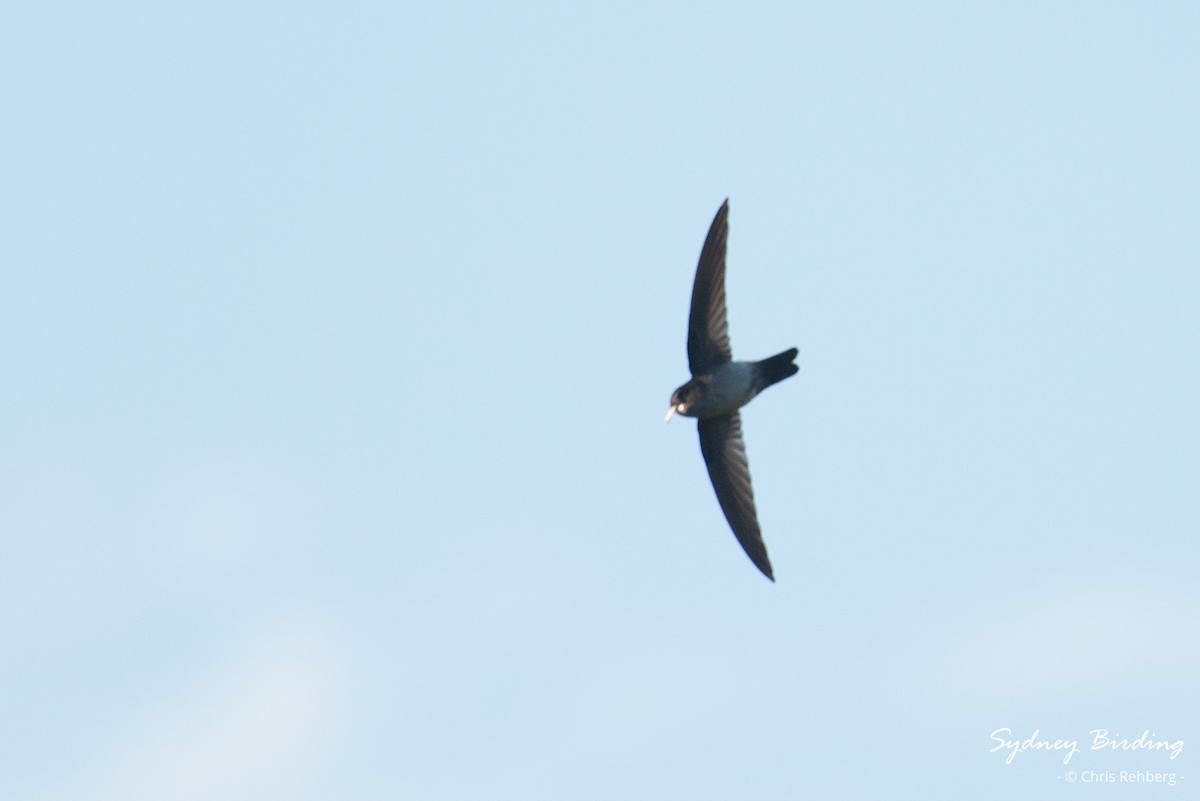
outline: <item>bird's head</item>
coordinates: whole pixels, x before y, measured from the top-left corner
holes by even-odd
[[[671,416],[677,412],[685,416],[695,416],[691,411],[694,406],[699,399],[704,390],[703,383],[698,379],[693,379],[676,389],[671,398],[669,410],[663,422],[669,422]]]

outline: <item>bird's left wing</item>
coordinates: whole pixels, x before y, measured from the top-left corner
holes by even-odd
[[[737,539],[753,563],[773,582],[773,573],[757,519],[748,463],[739,414],[735,412],[729,415],[699,420],[698,427],[701,448],[718,501]]]

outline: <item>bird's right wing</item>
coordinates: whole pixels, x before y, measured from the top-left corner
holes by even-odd
[[[710,371],[716,366],[731,361],[732,357],[728,334],[725,292],[725,264],[728,233],[728,198],[716,214],[706,238],[696,271],[691,302],[687,347],[690,371],[694,376]]]
[[[739,414],[735,412],[729,415],[699,420],[698,427],[701,448],[716,495],[729,524],[742,547],[753,563],[773,582],[773,573],[757,519],[749,470]]]

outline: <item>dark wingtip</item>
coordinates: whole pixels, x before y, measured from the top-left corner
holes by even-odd
[[[747,551],[747,556],[749,556],[753,564],[769,579],[773,582],[775,581],[773,573],[773,569],[767,556],[764,550],[760,557],[758,554],[752,554]]]

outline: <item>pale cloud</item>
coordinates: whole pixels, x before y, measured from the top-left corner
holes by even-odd
[[[328,632],[314,631],[313,620],[266,624],[246,633],[227,655],[184,687],[157,699],[114,726],[109,741],[98,746],[96,755],[68,790],[54,797],[120,801],[180,801],[219,798],[226,801],[296,798],[336,743],[346,719],[351,663],[346,652]]]
[[[1184,632],[1186,623],[1200,615],[1200,595],[1192,588],[1167,584],[1150,576],[1096,577],[1088,581],[1057,582],[1000,597],[994,604],[978,607],[913,650],[908,677],[912,688],[929,700],[957,706],[969,698],[973,705],[1050,697],[1058,707],[1074,698],[1089,698],[1135,678],[1151,664],[1159,677],[1175,676],[1182,680],[1198,668],[1196,650]]]

